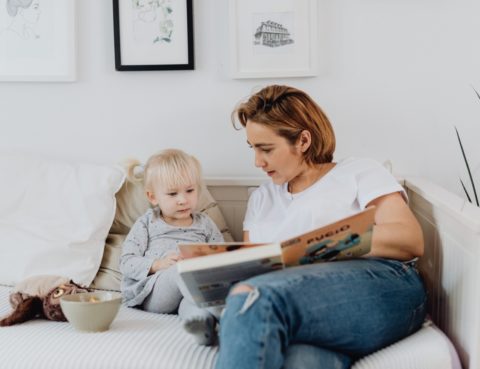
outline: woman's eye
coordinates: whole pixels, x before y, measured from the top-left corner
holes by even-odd
[[[267,153],[271,152],[271,149],[262,149],[262,152]]]

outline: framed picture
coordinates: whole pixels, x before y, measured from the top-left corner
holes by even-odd
[[[258,78],[312,76],[316,74],[317,56],[317,0],[229,0],[230,42],[231,73],[233,78]]]
[[[194,69],[193,30],[193,17],[192,0],[113,0],[115,55],[115,66],[118,71],[172,70],[189,70]]]
[[[74,81],[76,77],[75,66],[75,0],[0,0],[0,81],[40,81],[67,82]]]

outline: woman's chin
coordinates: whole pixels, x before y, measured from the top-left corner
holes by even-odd
[[[272,178],[271,179],[274,184],[278,185],[282,185],[286,182],[284,178],[274,175],[270,177]]]

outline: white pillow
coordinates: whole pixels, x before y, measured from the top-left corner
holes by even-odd
[[[38,275],[59,275],[73,279],[76,283],[88,286],[93,280],[101,262],[106,238],[114,217],[116,205],[115,195],[124,181],[123,171],[119,168],[83,163],[68,163],[50,159],[34,157],[26,154],[0,153],[0,172],[2,178],[0,182],[0,283],[13,285],[27,277]]]

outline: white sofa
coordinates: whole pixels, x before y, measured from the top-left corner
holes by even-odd
[[[58,274],[82,279],[94,288],[118,290],[120,279],[118,264],[122,241],[138,215],[144,212],[147,206],[140,183],[125,182],[122,172],[114,168],[53,161],[49,159],[26,160],[22,157],[0,155],[0,170],[4,173],[13,173],[9,183],[0,189],[0,198],[7,206],[0,210],[0,254],[9,256],[0,260],[0,292],[0,317],[9,312],[8,296],[14,282],[33,274]],[[211,369],[218,349],[198,346],[181,330],[177,316],[153,314],[134,309],[122,307],[110,330],[102,333],[78,333],[67,323],[36,320],[16,326],[0,328],[0,368],[104,368]],[[431,295],[430,304],[431,315],[437,325],[451,337],[466,369],[480,369],[478,358],[478,315],[480,311],[474,281],[478,250],[474,249],[480,238],[480,210],[466,205],[457,197],[426,181],[407,178],[404,184],[409,194],[412,208],[420,219],[427,239],[427,253],[420,263]],[[355,369],[390,368],[449,369],[459,367],[453,347],[442,331],[429,322],[419,333],[355,363]],[[208,181],[208,191],[203,191],[200,207],[212,217],[224,234],[226,239],[240,238],[242,221],[250,189],[258,184],[258,180],[238,179],[212,179]],[[65,234],[58,231],[62,220],[69,226],[72,221],[69,216],[89,217],[96,220],[97,227],[86,224],[84,229],[77,230],[73,239],[64,239]],[[17,209],[30,213],[29,222],[37,222],[51,232],[47,238],[44,228],[38,229],[35,224],[26,224]],[[49,216],[35,218],[35,207],[49,205],[57,208],[44,210]],[[78,249],[85,245],[97,244],[100,239],[102,244],[88,254],[83,255]],[[38,266],[32,258],[32,246],[44,250],[35,254],[33,259],[47,261]],[[39,236],[45,238],[37,245],[22,244]],[[456,264],[441,256],[457,252]],[[58,201],[59,192],[49,190],[58,183],[62,184],[56,190],[62,192],[62,201]],[[72,213],[71,206],[85,208],[83,213]],[[18,247],[13,247],[11,242],[19,234]],[[67,206],[66,202],[78,197],[83,199]],[[66,254],[72,265],[62,266]],[[462,258],[459,252],[466,249],[471,253]],[[100,194],[94,190],[96,185],[104,185]],[[8,270],[12,263],[21,270]],[[472,308],[464,308],[466,303],[474,304]],[[56,245],[49,248],[47,239]],[[41,196],[38,187],[47,192]],[[470,320],[476,324],[465,325]],[[453,218],[456,226],[450,226]],[[451,250],[458,246],[461,250]]]

